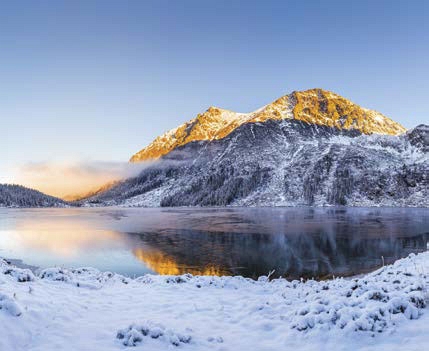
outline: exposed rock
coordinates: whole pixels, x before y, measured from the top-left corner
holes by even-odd
[[[190,142],[173,150],[143,171],[138,177],[126,180],[109,190],[87,200],[88,203],[109,205],[166,206],[289,206],[304,205],[393,206],[429,206],[429,167],[427,126],[422,125],[400,136],[378,135],[365,135],[355,129],[351,130],[306,123],[298,120],[268,120],[264,122],[248,123],[242,125],[220,140]]]
[[[354,130],[367,134],[376,133],[380,134],[397,135],[405,132],[405,128],[378,112],[363,108],[334,93],[320,89],[313,89],[294,93],[284,96],[254,112],[248,113],[238,113],[214,107],[210,107],[207,111],[188,122],[170,131],[155,139],[151,144],[132,156],[131,162],[138,162],[158,158],[181,146],[185,145],[191,142],[223,139],[243,124],[248,123],[265,122],[271,120],[296,120],[323,126],[334,127],[346,130]]]

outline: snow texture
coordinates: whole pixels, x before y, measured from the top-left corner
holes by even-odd
[[[368,274],[348,279],[340,278],[325,281],[270,279],[266,276],[256,280],[240,277],[193,276],[188,274],[177,276],[163,276],[147,275],[134,279],[125,278],[119,275],[90,268],[73,269],[59,268],[45,269],[36,276],[30,275],[27,270],[14,267],[4,260],[0,260],[0,350],[16,351],[27,350],[89,350],[117,350],[128,348],[157,351],[170,349],[203,350],[349,350],[351,345],[358,350],[391,350],[402,344],[406,350],[423,350],[427,345],[427,334],[429,330],[429,318],[427,313],[429,273],[429,251],[402,259]]]

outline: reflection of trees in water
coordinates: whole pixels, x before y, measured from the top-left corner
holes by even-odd
[[[338,236],[357,237],[360,241],[361,237],[396,237],[405,236],[411,233],[421,233],[428,230],[429,224],[429,218],[427,210],[418,218],[420,213],[406,208],[356,208],[334,207],[332,208],[265,208],[231,209],[231,214],[240,218],[242,223],[248,226],[257,228],[257,233],[265,233],[270,234],[285,233],[291,235],[303,235],[324,233]]]
[[[310,234],[260,234],[205,232],[190,230],[172,230],[154,233],[135,234],[139,239],[135,244],[137,248],[133,251],[137,258],[145,262],[147,266],[161,274],[178,274],[188,272],[195,274],[230,274],[256,277],[266,274],[272,269],[276,270],[275,276],[286,276],[291,278],[354,274],[372,269],[381,265],[383,256],[386,264],[398,258],[407,256],[411,252],[426,251],[428,233],[409,237],[392,237],[379,232],[378,238],[373,238],[357,233],[351,236],[340,235],[343,233],[351,233],[349,226],[345,225],[343,232],[334,227],[322,232],[319,227]]]
[[[209,272],[216,274],[236,274],[253,277],[266,274],[274,268],[277,276],[281,275],[291,278],[360,273],[381,266],[383,255],[385,264],[414,252],[425,250],[429,225],[429,212],[420,209],[384,208],[337,208],[233,208],[163,209],[158,212],[152,210],[149,222],[147,217],[135,222],[131,231],[138,234],[132,235],[135,255],[144,261],[149,267],[162,274],[170,272],[202,274]]]

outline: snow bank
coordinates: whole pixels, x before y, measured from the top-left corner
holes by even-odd
[[[0,273],[11,276],[19,282],[35,281],[35,277],[31,270],[27,269],[21,269],[17,268],[10,264],[6,261],[2,259],[0,259]]]
[[[149,337],[153,339],[160,339],[165,343],[170,344],[175,346],[179,346],[182,344],[187,344],[191,342],[192,338],[189,334],[181,333],[177,333],[170,329],[166,329],[162,324],[154,323],[150,321],[142,325],[138,325],[132,324],[127,329],[119,330],[116,337],[123,342],[123,345],[128,346],[135,346],[143,341],[144,337]]]
[[[131,279],[120,275],[109,272],[103,272],[91,267],[86,267],[75,269],[68,269],[57,267],[42,270],[39,274],[39,278],[44,280],[65,282],[79,287],[83,287],[95,289],[99,289],[100,288],[109,281],[114,282],[118,281],[127,284],[131,281]]]
[[[6,295],[0,293],[0,310],[3,310],[13,316],[20,316],[22,313],[21,309],[17,303],[10,297]]]
[[[17,268],[0,259],[0,350],[119,350],[131,346],[137,349],[160,350],[176,349],[197,350],[282,350],[286,349],[307,350],[348,350],[351,344],[358,349],[373,350],[393,349],[399,343],[407,343],[407,350],[421,350],[425,348],[425,336],[429,330],[429,318],[427,313],[429,273],[429,252],[411,256],[364,276],[350,279],[341,278],[325,281],[291,281],[262,277],[257,281],[241,277],[183,276],[163,276],[147,275],[134,279],[90,268],[69,269],[63,268],[44,269],[36,277],[29,270]]]

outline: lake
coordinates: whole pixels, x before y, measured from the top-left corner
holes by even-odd
[[[164,274],[237,275],[255,278],[274,270],[273,276],[281,276],[293,279],[302,277],[325,279],[333,276],[359,274],[376,268],[410,254],[427,250],[429,234],[429,209],[415,208],[68,208],[64,209],[0,209],[0,257],[22,260],[27,265],[43,268],[55,266],[76,267],[89,266],[134,277],[148,273]]]

